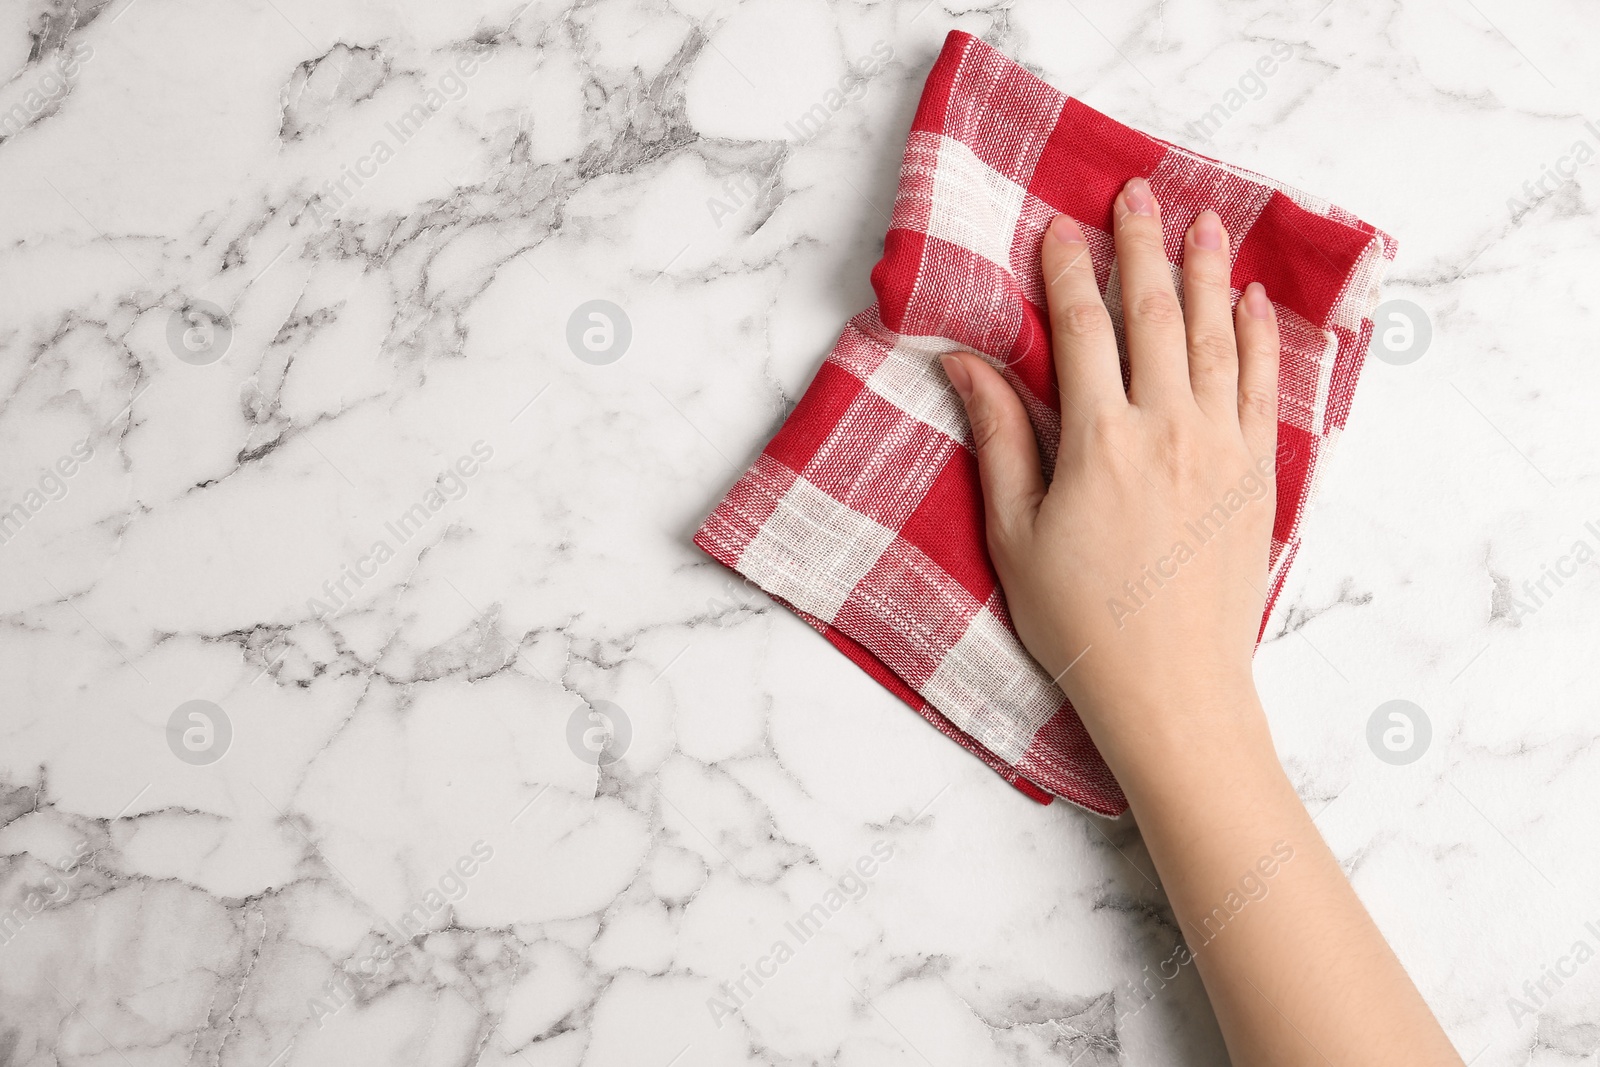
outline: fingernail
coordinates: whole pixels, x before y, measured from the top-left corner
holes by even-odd
[[[1080,227],[1073,218],[1065,214],[1060,214],[1055,217],[1048,230],[1051,237],[1064,244],[1075,245],[1081,245],[1086,243]]]
[[[1222,246],[1223,232],[1219,217],[1213,211],[1205,210],[1194,221],[1193,234],[1196,247],[1207,250],[1217,250]]]
[[[1141,177],[1136,177],[1128,182],[1124,189],[1124,200],[1129,212],[1140,215],[1153,215],[1154,199],[1147,181]]]
[[[1247,314],[1254,318],[1263,320],[1272,318],[1272,308],[1262,285],[1258,282],[1252,282],[1245,289],[1242,298]]]
[[[964,404],[970,399],[972,392],[972,383],[970,375],[959,358],[952,354],[945,354],[940,361],[942,366],[953,387],[960,397]]]

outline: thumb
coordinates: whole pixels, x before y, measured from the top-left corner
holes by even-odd
[[[974,441],[990,533],[1009,534],[1029,527],[1045,493],[1036,437],[1025,410],[1015,391],[989,363],[970,352],[945,354],[941,361],[949,380],[965,406]]]

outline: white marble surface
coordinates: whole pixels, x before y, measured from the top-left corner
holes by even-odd
[[[741,587],[688,543],[695,524],[778,424],[869,287],[905,131],[927,68],[950,27],[976,32],[1113,117],[1175,140],[1218,101],[1229,111],[1206,150],[1339,201],[1400,237],[1391,292],[1429,310],[1433,346],[1412,365],[1371,364],[1257,668],[1283,758],[1360,891],[1461,1050],[1475,1065],[1592,1063],[1600,1042],[1600,959],[1538,992],[1579,941],[1600,949],[1595,564],[1533,601],[1524,589],[1578,542],[1600,549],[1597,164],[1596,13],[1580,3],[1111,4],[650,0],[437,3],[364,0],[11,0],[0,15],[0,291],[0,505],[19,504],[0,551],[0,1056],[4,1064],[502,1064],[655,1067],[737,1064],[1217,1064],[1226,1058],[1197,979],[1187,970],[1146,1002],[1132,987],[1171,954],[1178,936],[1134,827],[1027,802],[765,598]],[[1395,697],[1421,705],[1434,734],[1421,760],[1391,767],[1367,749],[1368,715]],[[574,308],[600,298],[625,309],[633,340],[609,366],[579,361],[564,336]],[[632,735],[620,761],[598,769],[568,747],[569,719],[590,703],[619,707]],[[168,344],[174,313],[214,304],[230,317],[207,350]],[[169,748],[168,719],[194,699],[221,707],[232,736],[198,734]],[[1248,93],[1226,95],[1276,43],[1295,56]],[[783,939],[793,951],[767,980],[727,993]],[[793,124],[844,80],[843,104],[815,131]],[[803,943],[787,925],[821,901],[826,924]],[[893,59],[860,85],[846,71],[877,47]]]

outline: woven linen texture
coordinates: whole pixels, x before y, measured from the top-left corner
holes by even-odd
[[[1161,203],[1168,259],[1181,264],[1184,233],[1200,209],[1217,210],[1231,237],[1233,298],[1251,281],[1262,281],[1280,319],[1281,353],[1277,502],[1263,630],[1298,546],[1300,522],[1328,452],[1343,427],[1370,336],[1381,276],[1397,250],[1392,238],[1334,205],[1125,127],[1054,89],[975,37],[951,32],[926,82],[905,149],[891,224],[871,279],[877,301],[850,321],[790,417],[696,533],[695,543],[790,608],[947,736],[961,743],[1024,793],[1044,803],[1057,796],[1104,815],[1122,813],[1126,800],[1064,695],[1019,643],[987,553],[976,461],[964,412],[939,365],[938,356],[957,348],[977,352],[1002,371],[1029,410],[1049,474],[1061,426],[1038,256],[1044,229],[1057,213],[1070,213],[1084,227],[1100,288],[1120,330],[1120,283],[1111,234],[1112,201],[1128,178],[1144,175]]]

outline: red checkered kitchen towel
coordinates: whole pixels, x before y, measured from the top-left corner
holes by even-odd
[[[1042,233],[1057,212],[1081,222],[1107,304],[1120,324],[1119,279],[1110,231],[1112,200],[1128,178],[1144,175],[1161,203],[1168,259],[1181,261],[1184,231],[1202,208],[1216,209],[1233,240],[1233,294],[1259,279],[1276,306],[1282,339],[1277,504],[1265,625],[1297,547],[1300,521],[1328,450],[1343,426],[1373,326],[1371,316],[1385,264],[1397,251],[1393,239],[1333,205],[1130,129],[1053,89],[975,37],[952,31],[925,85],[906,147],[883,257],[871,273],[877,303],[852,319],[788,420],[697,532],[695,543],[790,607],[884,685],[1028,795],[1046,804],[1056,795],[1108,817],[1125,811],[1127,802],[1069,703],[1017,639],[985,547],[978,472],[963,408],[938,363],[941,353],[974,350],[1001,368],[1029,410],[1049,470],[1060,428],[1039,258]]]

